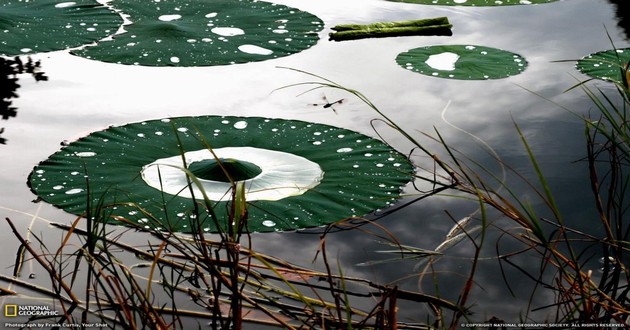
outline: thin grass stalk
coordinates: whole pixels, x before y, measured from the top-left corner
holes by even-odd
[[[80,230],[79,230],[75,228],[74,230],[75,233],[79,234],[81,233]],[[168,262],[165,264],[173,265],[173,263],[172,262]],[[161,264],[164,260],[165,261],[164,259],[160,259]],[[184,266],[184,269],[189,267],[187,267],[182,265],[183,268]],[[412,298],[410,299],[417,300],[417,298],[416,298]],[[135,251],[135,249],[131,249],[131,251]],[[122,246],[124,246],[119,243],[118,244]],[[421,298],[420,300],[424,299],[425,298]],[[348,278],[345,279],[348,280]],[[409,299],[409,297],[406,298]],[[110,244],[109,242],[108,244]],[[267,256],[266,258],[268,258]],[[313,275],[315,275],[314,273]],[[312,274],[312,271],[311,272]]]
[[[597,134],[597,128],[591,135],[591,128],[587,125],[585,129],[585,133],[587,146],[587,162],[588,164],[591,187],[595,200],[595,206],[601,222],[604,226],[606,234],[609,238],[613,237],[612,229],[610,225],[609,219],[601,198],[600,181],[598,177],[598,173],[595,167],[596,163],[596,156],[594,152],[595,146],[595,138]]]
[[[318,253],[322,252],[321,253],[324,265],[326,270],[327,276],[325,277],[326,281],[329,286],[328,288],[332,297],[334,298],[335,307],[334,309],[337,313],[336,317],[338,322],[342,322],[343,318],[341,314],[342,310],[339,300],[339,296],[335,289],[335,282],[333,281],[332,272],[327,256],[326,251],[326,241],[323,235],[320,239]],[[331,316],[334,317],[334,313],[330,313]],[[325,311],[330,312],[329,309]]]
[[[516,198],[520,211],[509,201],[487,187],[482,179],[474,173],[469,174],[469,168],[460,161],[437,131],[437,139],[444,148],[455,167],[450,166],[428,150],[420,147],[418,141],[403,131],[360,93],[319,76],[299,70],[293,70],[324,80],[291,85],[286,87],[305,85],[315,86],[310,91],[324,87],[344,90],[354,95],[384,118],[384,122],[399,132],[427,155],[433,158],[438,167],[447,173],[454,184],[454,189],[476,196],[482,203],[492,206],[533,233],[537,240],[532,240],[527,236],[523,236],[524,243],[531,244],[530,248],[542,255],[541,266],[542,271],[549,265],[553,265],[559,272],[559,279],[572,282],[573,292],[582,302],[586,302],[585,308],[586,314],[593,313],[596,306],[589,299],[593,284],[589,274],[581,268],[578,257],[567,234],[570,230],[566,226],[547,181],[519,127],[514,124],[526,150],[543,191],[540,196],[554,216],[554,220],[558,223],[560,229],[547,237],[542,229],[540,221],[531,205],[524,204]],[[603,129],[602,125],[597,126],[601,134],[615,143],[614,150],[624,150],[623,156],[627,159],[628,133],[624,131],[628,127],[625,111],[607,111],[607,106],[612,105],[612,100],[602,93],[603,102],[601,102],[594,93],[586,93],[603,112],[606,119],[612,122],[612,134]],[[620,237],[622,219],[620,209],[630,209],[617,202],[622,199],[629,185],[630,179],[621,185],[609,187],[606,210],[615,214],[615,227],[610,221],[612,213],[607,216],[608,238]],[[620,178],[621,168],[613,168],[609,178]],[[559,250],[561,242],[567,250],[566,256]],[[563,291],[568,289],[558,283],[556,287]],[[432,179],[426,177],[427,182],[437,181],[435,175]],[[630,228],[623,233],[630,236]],[[468,289],[465,285],[463,299]],[[613,152],[612,159],[619,159]],[[620,245],[612,241],[616,249]],[[509,191],[513,197],[517,197],[514,193]],[[616,231],[613,236],[613,227]]]
[[[14,235],[39,264],[43,267],[55,282],[59,283],[61,289],[67,294],[71,301],[71,307],[78,305],[80,301],[73,292],[71,288],[68,286],[66,284],[56,271],[43,259],[39,255],[31,246],[29,242],[25,241],[14,225],[11,220],[7,217],[5,219],[9,225]],[[54,295],[58,296],[59,292]],[[66,317],[67,321],[71,321]]]
[[[481,227],[481,237],[478,243],[470,235],[466,230],[461,234],[457,235],[466,235],[474,246],[474,255],[472,258],[472,266],[469,272],[469,274],[461,291],[460,297],[458,300],[458,305],[462,306],[466,306],[468,299],[473,287],[473,283],[477,268],[482,246],[484,245],[487,226],[487,217],[485,207],[483,200],[479,197],[479,209],[481,213],[482,224]],[[451,323],[451,328],[455,328],[459,325],[459,321],[464,314],[462,310],[456,310]],[[457,236],[449,239],[454,240]],[[478,196],[482,196],[480,192]]]
[[[628,179],[627,175],[622,174],[624,166],[628,165],[628,124],[627,115],[628,93],[626,76],[628,65],[615,64],[622,68],[622,77],[626,78],[621,85],[617,84],[616,86],[623,100],[622,107],[617,107],[610,97],[600,89],[596,90],[600,93],[596,94],[583,83],[575,85],[581,87],[602,115],[598,120],[583,119],[585,124],[585,133],[587,144],[587,160],[589,167],[589,175],[597,212],[605,231],[606,241],[601,241],[602,251],[606,262],[598,289],[613,294],[608,299],[616,299],[617,286],[621,270],[612,271],[608,265],[609,253],[614,252],[616,258],[622,255],[625,249],[620,239],[630,231],[630,227],[622,230],[623,215],[629,206],[624,206],[625,195]],[[600,179],[596,165],[603,163],[609,165],[609,169]],[[603,142],[598,148],[596,142],[598,136],[602,138]],[[597,305],[589,310],[597,316]],[[607,189],[602,187],[607,184]]]
[[[34,284],[22,281],[14,277],[8,277],[0,274],[0,279],[8,282],[13,283],[19,286],[38,293],[49,297],[54,300],[61,301],[71,304],[72,300],[65,296],[61,296],[47,288],[35,285]],[[117,320],[107,315],[100,315],[101,319],[109,321],[115,323]],[[76,308],[85,309],[84,303],[79,303]],[[19,294],[16,292],[11,292],[11,294]],[[62,320],[65,320],[65,317],[62,317]]]
[[[94,270],[94,261],[98,262],[99,256],[97,253],[97,245],[100,241],[105,242],[101,239],[106,236],[106,229],[104,223],[109,216],[106,208],[104,204],[104,200],[105,194],[99,197],[94,205],[94,200],[91,191],[91,185],[86,167],[83,168],[86,175],[86,212],[84,216],[86,221],[86,231],[88,234],[83,247],[79,250],[79,254],[75,264],[74,274],[78,273],[80,261],[83,257],[86,257],[87,265],[85,296],[85,303],[86,307],[81,316],[81,323],[88,323],[88,310],[90,310],[91,299],[90,286],[92,285],[94,276],[98,277],[100,272]],[[102,247],[106,249],[107,245],[103,243]],[[74,226],[78,225],[78,221],[75,221]],[[109,253],[105,250],[105,254],[109,256]],[[60,260],[59,265],[64,264]],[[65,242],[69,241],[66,238]],[[61,248],[65,247],[62,244]],[[60,274],[63,272],[59,270]]]
[[[91,234],[86,237],[86,244],[87,252],[90,256],[94,256],[95,243],[94,240],[94,233],[92,227],[93,212],[92,207],[92,202],[91,185],[89,179],[89,174],[86,166],[84,163],[84,169],[86,189],[86,220],[87,218],[86,224],[87,232]],[[90,291],[89,293],[90,284],[92,281],[92,268],[90,264],[88,264],[87,283],[85,290],[86,310],[90,308]],[[81,317],[81,323],[87,323],[87,314],[84,310]],[[62,265],[61,261],[59,264]]]
[[[147,300],[152,291],[151,288],[152,280],[155,272],[155,268],[158,263],[158,259],[160,259],[160,257],[166,246],[166,241],[162,241],[158,248],[158,249],[152,262],[150,267],[149,278],[147,282],[147,287],[145,291],[145,296]]]
[[[213,295],[214,295],[213,303],[215,315],[220,315],[220,305],[218,297],[221,293],[221,287],[224,285],[230,287],[235,282],[237,286],[239,281],[232,281],[228,279],[230,275],[228,274],[223,274],[220,269],[216,268],[216,265],[206,263],[201,264],[197,262],[197,265],[202,267],[203,269],[208,270],[215,280],[211,281]],[[217,255],[217,259],[211,258],[196,257],[190,254],[192,251],[185,250],[182,245],[176,243],[175,247],[187,257],[184,258],[191,260],[199,260],[201,263],[205,260],[220,260]],[[270,312],[265,312],[279,322],[284,323],[276,317]],[[214,327],[218,327],[218,319],[214,318],[213,321]],[[240,294],[239,299],[248,299],[241,294],[237,289],[236,293]],[[231,322],[228,318],[226,321]],[[230,265],[229,261],[226,265]],[[264,307],[260,309],[264,311]],[[232,295],[234,293],[231,289]]]
[[[275,268],[279,273],[288,272],[295,273],[302,276],[317,277],[326,275],[323,273],[306,269],[300,268],[284,263],[279,260],[269,256],[265,256],[258,254],[270,262],[285,266],[285,268]],[[110,244],[112,244],[144,258],[153,258],[154,254],[147,253],[131,246],[126,245],[120,242],[114,241]],[[177,263],[169,259],[160,258],[155,260],[159,263],[171,267],[187,271],[191,271],[195,268],[179,263]],[[227,266],[228,264],[226,261],[218,259],[207,260],[205,261],[199,258],[199,262],[217,264]],[[365,280],[356,278],[345,278],[348,280],[366,282]],[[248,256],[252,253],[250,250],[241,248],[241,252],[245,252]],[[53,223],[56,227],[63,229],[67,228],[67,226]],[[241,263],[241,267],[248,267],[245,269],[249,269],[249,263]],[[80,230],[75,228],[73,232],[77,234],[83,234]],[[186,259],[190,258],[185,256],[181,255],[175,257]],[[260,266],[254,265],[252,266],[260,268],[262,267],[267,268],[267,266],[259,265]],[[288,281],[294,284],[301,284],[300,282]],[[264,278],[274,278],[269,275],[265,275]],[[270,289],[272,288],[260,286],[265,289]],[[174,256],[171,252],[168,256]],[[276,279],[280,280],[280,277],[275,277]],[[252,274],[249,270],[247,274]],[[313,286],[310,283],[309,287]]]
[[[227,228],[232,228],[228,234],[231,240],[227,242],[228,246],[226,247],[228,259],[231,265],[230,270],[231,289],[232,293],[231,306],[234,329],[242,329],[242,304],[239,293],[241,289],[239,283],[239,269],[240,237],[247,221],[247,208],[245,198],[245,190],[243,181],[235,184],[231,206],[232,213],[229,218],[232,222]]]
[[[630,178],[624,171],[629,164],[630,130],[628,123],[628,106],[630,102],[628,87],[628,62],[624,65],[618,57],[618,63],[614,64],[619,66],[622,79],[621,83],[615,83],[616,87],[623,101],[621,106],[617,106],[607,94],[598,88],[599,96],[583,84],[579,85],[597,107],[601,114],[600,119],[595,121],[584,118],[590,181],[594,198],[596,210],[606,233],[606,239],[602,243],[602,250],[604,257],[604,271],[597,289],[609,294],[611,299],[625,299],[623,295],[619,296],[619,292],[628,292],[619,287],[623,274],[627,284],[630,277],[622,262],[626,247],[628,234],[630,230],[628,226],[624,229],[624,216],[630,206],[626,197]],[[613,318],[616,313],[598,312],[606,309],[595,306],[599,309],[593,311],[594,315],[605,315]],[[602,163],[607,166],[604,175],[600,177],[598,170]]]
[[[107,240],[103,239],[106,235],[104,225],[99,223],[104,220],[97,220],[96,225],[92,227],[92,233],[88,232],[87,236],[92,238],[99,237],[102,243],[100,249],[97,254],[95,241],[93,251],[86,250],[85,246],[79,250],[80,257],[85,259],[88,269],[86,295],[90,295],[93,291],[96,298],[96,302],[100,305],[99,292],[103,292],[106,301],[113,301],[116,291],[110,291],[112,287],[112,281],[119,281],[124,278],[130,284],[130,288],[123,286],[117,286],[118,289],[125,291],[121,294],[133,303],[138,289],[134,290],[138,285],[129,274],[129,271],[119,262],[114,258],[108,247]],[[118,314],[125,317],[120,320],[128,319],[130,315]],[[79,259],[78,261],[74,272],[78,271]],[[87,302],[89,302],[86,297],[86,311],[89,310]],[[87,313],[83,312],[82,318],[87,318]],[[123,308],[123,312],[128,310],[126,304]],[[120,309],[114,308],[114,312],[118,313]],[[132,310],[137,310],[134,302]],[[118,267],[122,270],[122,274],[118,271]],[[142,302],[143,298],[141,295],[140,299]],[[100,210],[97,214],[102,214]],[[101,234],[97,231],[103,231]]]
[[[559,261],[563,261],[556,264],[563,277],[566,277],[564,265],[570,265],[570,267],[575,273],[580,287],[584,287],[587,283],[581,281],[585,280],[583,270],[579,267],[579,262],[569,238],[563,221],[548,185],[531,151],[518,126],[516,126],[518,132],[524,144],[533,165],[545,192],[546,196],[546,200],[550,203],[550,209],[554,212],[555,218],[560,226],[559,235],[563,238],[562,240],[569,254],[569,259],[568,259],[558,251],[555,245],[548,246],[547,252]],[[588,301],[590,293],[586,290],[580,290],[579,293],[581,296],[582,301]]]
[[[152,304],[142,291],[141,287],[135,280],[133,275],[127,267],[110,259],[102,260],[94,256],[86,255],[91,268],[95,275],[95,281],[87,284],[91,285],[97,299],[98,304],[103,300],[99,298],[99,291],[106,295],[104,300],[110,302],[119,302],[115,305],[114,312],[118,314],[120,321],[127,320],[128,324],[132,325],[136,323],[136,313],[139,313],[138,317],[142,318],[144,324],[149,319],[151,324],[162,324],[161,329],[165,328],[163,322],[160,321],[159,313],[151,306]],[[122,271],[122,275],[115,270],[116,264]],[[122,279],[124,279],[129,286],[129,288],[123,285]],[[110,258],[111,254],[105,254]],[[135,301],[137,297],[139,304]],[[110,269],[109,266],[115,266]]]
[[[336,305],[320,300],[315,300],[304,296],[302,292],[296,288],[293,284],[280,274],[279,270],[271,265],[271,263],[264,258],[264,256],[252,251],[252,257],[258,260],[266,266],[270,270],[278,276],[282,281],[291,291],[295,295],[295,299],[305,304],[305,308],[315,313],[317,310],[314,305],[320,305],[326,308],[334,307]]]
[[[578,265],[574,264],[562,254],[559,252],[552,250],[554,252],[557,259],[562,261],[562,263],[555,263],[555,265],[560,271],[561,279],[571,284],[572,291],[576,294],[581,297],[581,301],[588,301],[586,300],[596,301],[597,305],[607,310],[613,310],[616,312],[621,312],[626,314],[630,314],[630,311],[613,297],[600,290],[590,277],[589,272],[585,273],[581,271]],[[568,266],[575,272],[576,276],[571,276],[569,272],[563,271],[565,266]],[[595,295],[604,299],[593,300],[593,293],[598,294]],[[583,321],[595,321],[591,319]],[[551,263],[555,262],[550,259]]]

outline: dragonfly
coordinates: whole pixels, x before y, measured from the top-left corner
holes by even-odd
[[[336,115],[337,113],[336,109],[332,106],[338,105],[341,105],[346,100],[344,99],[339,99],[333,102],[329,101],[325,95],[324,96],[323,94],[322,99],[324,103],[314,103],[310,105],[315,106],[320,106],[326,109],[330,108]]]

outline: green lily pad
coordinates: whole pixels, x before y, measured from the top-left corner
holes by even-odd
[[[0,55],[12,55],[60,50],[75,47],[94,42],[116,32],[123,21],[121,17],[104,6],[99,4],[92,0],[38,0],[34,1],[4,0],[0,5]]]
[[[131,23],[124,26],[125,33],[115,35],[113,40],[101,42],[97,45],[74,51],[73,54],[96,60],[115,63],[152,66],[201,66],[220,65],[260,61],[294,54],[310,47],[319,40],[318,32],[323,28],[323,22],[312,14],[282,5],[253,0],[156,0],[152,1],[118,0],[111,4],[124,15]]]
[[[387,1],[398,2],[413,3],[429,5],[437,5],[460,6],[503,6],[522,5],[541,4],[554,2],[559,0],[389,0]]]
[[[624,48],[626,49],[609,50],[598,52],[587,56],[577,61],[576,67],[581,72],[592,77],[605,80],[621,83],[622,79],[621,72],[624,67],[630,60],[630,48]]]
[[[376,209],[387,207],[399,199],[400,189],[412,179],[413,167],[406,157],[380,141],[347,129],[293,120],[235,117],[204,116],[200,117],[182,117],[134,123],[93,133],[68,145],[35,167],[29,177],[29,184],[32,190],[45,201],[74,214],[83,214],[88,210],[87,201],[95,206],[100,198],[112,213],[111,222],[121,224],[123,218],[147,228],[192,231],[191,220],[200,220],[203,231],[218,232],[217,223],[208,217],[198,218],[194,211],[195,201],[202,198],[202,190],[215,205],[219,226],[226,226],[230,185],[217,167],[217,161],[202,141],[206,139],[231,176],[241,176],[246,188],[246,199],[250,205],[248,222],[249,230],[261,232],[289,230],[325,225],[348,217],[365,215]],[[196,173],[203,188],[190,184],[183,169],[182,151],[189,171]]]
[[[427,75],[444,78],[468,80],[479,80],[503,78],[521,73],[527,66],[527,61],[522,57],[516,54],[502,50],[482,46],[464,45],[444,45],[442,46],[431,46],[416,48],[402,53],[397,56],[396,61],[400,66],[412,71]]]

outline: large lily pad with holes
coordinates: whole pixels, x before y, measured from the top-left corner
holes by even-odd
[[[422,4],[429,5],[437,5],[460,6],[502,6],[523,5],[540,4],[554,2],[559,0],[387,0],[394,2],[401,2]]]
[[[198,66],[221,65],[266,60],[297,53],[314,45],[319,40],[318,33],[323,27],[322,21],[312,14],[282,5],[253,0],[169,0],[153,1],[117,0],[111,4],[131,22],[123,27],[126,32],[115,36],[112,40],[99,43],[95,46],[73,52],[73,54],[105,62],[153,66]]]
[[[414,72],[437,77],[454,79],[475,80],[496,79],[503,78],[521,73],[527,66],[527,61],[519,55],[503,50],[481,46],[467,45],[443,45],[441,46],[429,46],[412,49],[397,56],[396,61],[399,65]]]
[[[380,141],[347,129],[292,120],[234,117],[204,116],[200,117],[182,117],[128,124],[93,133],[68,145],[35,167],[29,177],[30,188],[44,200],[71,213],[84,214],[100,202],[105,206],[112,223],[123,224],[127,221],[149,228],[188,232],[197,228],[196,220],[204,231],[215,232],[227,224],[227,212],[230,201],[230,178],[244,182],[249,209],[248,230],[260,232],[290,230],[325,225],[348,217],[365,215],[376,209],[387,207],[399,198],[400,189],[412,179],[413,168],[406,157]],[[218,219],[216,223],[206,215],[195,214],[195,201],[203,200],[203,193],[212,201]],[[190,185],[184,167],[184,157],[189,171],[199,179],[199,185]],[[207,150],[210,145],[217,158]],[[220,166],[227,170],[227,176]]]
[[[622,72],[629,61],[630,63],[630,48],[626,48],[624,49],[610,50],[598,52],[587,56],[577,61],[577,69],[583,73],[592,77],[596,78],[620,83],[622,80]]]
[[[71,1],[59,0],[34,0],[30,1],[18,0],[3,0],[0,4],[0,55],[12,55],[52,51],[75,47],[94,42],[116,32],[123,20],[120,16],[93,0],[75,0]]]

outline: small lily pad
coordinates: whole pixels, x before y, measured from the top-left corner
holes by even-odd
[[[312,14],[282,5],[253,0],[155,0],[151,1],[117,0],[111,4],[131,22],[123,27],[126,32],[115,35],[113,39],[72,52],[76,55],[96,60],[121,64],[155,66],[204,66],[232,64],[266,60],[297,53],[314,45],[319,39],[318,33],[323,27],[323,22]]]
[[[559,0],[389,0],[387,1],[398,2],[415,3],[419,4],[432,5],[460,6],[502,6],[523,5],[540,4],[554,2]]]
[[[4,0],[0,5],[0,55],[12,55],[60,50],[75,47],[94,42],[116,32],[123,21],[121,17],[104,6],[92,0],[75,0],[71,1],[59,0],[38,0],[34,1]]]
[[[587,56],[577,61],[576,67],[581,72],[595,78],[621,83],[622,79],[621,73],[626,64],[630,61],[630,48],[624,48],[626,49],[609,50],[598,52]]]
[[[466,45],[445,45],[441,46],[431,46],[416,48],[402,53],[397,56],[396,61],[402,67],[412,71],[427,75],[444,78],[470,80],[500,79],[521,73],[527,66],[527,61],[522,57],[516,54],[502,50],[482,46]]]
[[[80,215],[101,201],[109,209],[111,223],[125,224],[122,219],[150,229],[166,229],[185,232],[195,230],[191,223],[196,220],[204,231],[217,232],[219,226],[227,226],[231,184],[222,169],[228,170],[231,178],[243,181],[245,188],[245,198],[249,204],[248,230],[260,232],[290,230],[324,225],[353,216],[363,216],[374,210],[389,206],[400,197],[401,187],[413,179],[413,167],[406,157],[380,141],[347,129],[293,120],[239,117],[202,116],[171,118],[124,125],[93,133],[68,145],[35,167],[28,179],[31,189],[44,200],[69,212]],[[204,193],[213,203],[217,221],[194,211]],[[196,175],[201,186],[191,185],[184,169],[184,159],[188,170]],[[211,154],[203,140],[207,140],[215,154]]]

